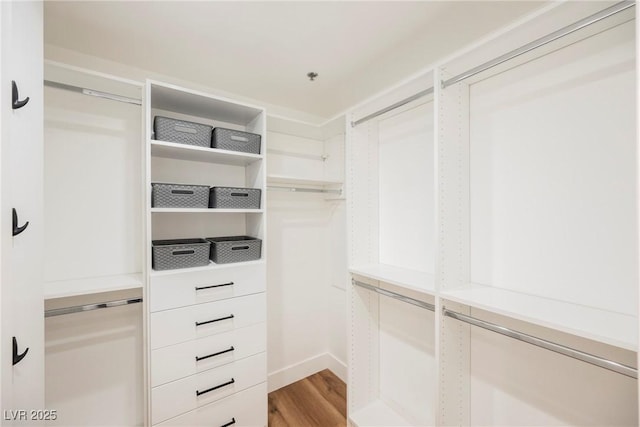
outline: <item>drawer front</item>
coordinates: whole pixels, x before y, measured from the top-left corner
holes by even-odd
[[[258,385],[192,411],[164,422],[158,425],[165,427],[173,426],[178,427],[220,427],[224,426],[233,427],[263,427],[267,425],[268,419],[267,388],[266,382]],[[232,421],[236,422],[229,426]]]
[[[151,392],[152,410],[152,424],[156,424],[218,400],[266,381],[266,353],[256,355],[185,378],[153,388]]]
[[[266,322],[266,299],[264,293],[246,296],[153,313],[150,317],[150,334],[151,350],[225,332],[259,323]]]
[[[151,378],[153,387],[207,370],[266,351],[266,326],[264,322],[219,334],[153,350],[151,356]]]
[[[263,292],[266,287],[266,274],[264,262],[254,265],[230,266],[214,270],[191,272],[152,277],[150,293],[150,310],[153,312],[203,303]]]

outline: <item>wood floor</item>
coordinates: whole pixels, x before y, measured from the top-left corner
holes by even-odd
[[[310,427],[314,426],[323,427],[346,427],[346,385],[337,376],[327,369],[275,391],[269,394],[269,427]]]

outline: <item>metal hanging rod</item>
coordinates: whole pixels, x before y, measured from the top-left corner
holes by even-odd
[[[44,85],[50,87],[70,91],[87,95],[111,100],[135,105],[141,106],[142,102],[140,99],[132,98],[101,91],[65,84],[48,80],[44,80]]]
[[[354,127],[360,124],[368,121],[374,118],[393,110],[403,106],[407,104],[423,97],[430,95],[434,92],[433,87],[428,89],[424,90],[391,105],[375,112],[355,121],[351,121],[351,126]]]
[[[637,369],[632,367],[578,350],[521,332],[517,331],[464,314],[443,308],[443,315],[511,338],[573,358],[629,377],[637,379]]]
[[[384,289],[373,286],[366,283],[362,282],[352,279],[352,284],[375,292],[388,297],[396,299],[400,301],[426,309],[430,311],[435,312],[435,306],[432,304],[412,298],[403,295]]]
[[[631,7],[635,6],[635,1],[622,1],[614,5],[545,36],[482,64],[467,71],[442,82],[442,88],[458,83],[464,80],[531,51],[575,32],[625,10]]]
[[[45,310],[45,317],[51,317],[75,313],[90,311],[98,309],[110,308],[114,307],[127,305],[131,304],[140,303],[143,301],[142,298],[131,298],[127,299],[111,301],[77,306],[67,307],[56,309]]]
[[[319,193],[338,194],[342,194],[342,190],[334,189],[319,189],[311,188],[293,187],[271,186],[267,186],[267,190],[279,191],[296,192]]]
[[[324,161],[328,159],[329,155],[318,155],[299,153],[282,150],[268,148],[267,151],[269,153],[294,157],[304,158],[314,160],[320,160]]]

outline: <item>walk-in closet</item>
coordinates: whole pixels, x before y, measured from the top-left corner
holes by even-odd
[[[215,2],[94,2],[0,1],[0,237],[0,394],[2,426],[321,426],[637,426],[639,422],[638,353],[640,295],[637,10],[635,1]]]

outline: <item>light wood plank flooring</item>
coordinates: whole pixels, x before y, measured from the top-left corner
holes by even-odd
[[[346,385],[337,376],[327,369],[275,391],[269,394],[269,427],[297,427],[301,426],[310,427],[314,426],[323,427],[346,427]]]

